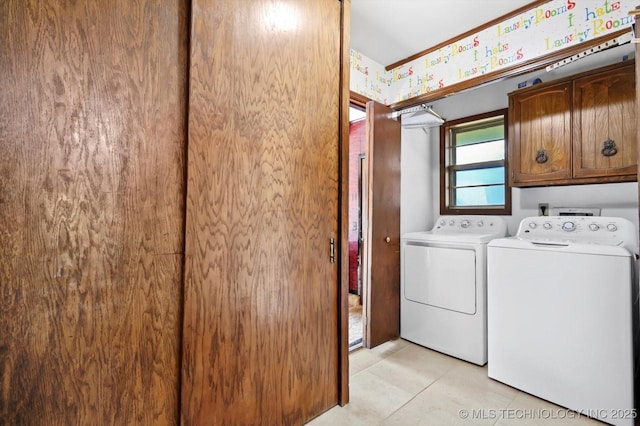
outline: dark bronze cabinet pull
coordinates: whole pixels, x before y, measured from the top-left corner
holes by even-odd
[[[545,149],[541,149],[539,150],[538,151],[535,160],[536,162],[540,164],[545,163],[548,161],[548,156]]]
[[[607,157],[612,156],[617,154],[617,149],[616,145],[614,141],[610,139],[605,140],[603,143],[601,151],[602,155]]]

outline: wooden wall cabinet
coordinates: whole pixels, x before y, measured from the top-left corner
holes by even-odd
[[[538,90],[532,90],[510,96],[509,103],[509,118],[510,122],[509,139],[511,158],[510,164],[512,185],[523,183],[536,184],[544,184],[548,182],[565,180],[571,178],[571,83],[560,83],[551,85]]]
[[[510,185],[515,186],[538,186],[631,181],[636,180],[637,154],[635,131],[637,122],[635,99],[635,76],[633,60],[514,92],[509,95],[509,135]]]
[[[577,178],[628,176],[632,178],[636,177],[637,157],[636,130],[637,120],[635,100],[635,71],[634,64],[579,79],[574,82],[573,145],[574,154],[573,163],[573,175]]]

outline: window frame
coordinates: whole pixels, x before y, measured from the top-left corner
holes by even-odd
[[[440,129],[440,214],[454,215],[473,214],[496,215],[511,215],[512,211],[511,195],[512,189],[509,184],[508,137],[508,108],[483,113],[445,122]],[[450,165],[451,145],[451,129],[459,126],[482,120],[488,120],[499,116],[504,116],[504,160],[500,160],[460,165]],[[489,168],[504,165],[504,171],[505,201],[504,205],[494,206],[481,206],[459,207],[450,205],[453,190],[450,184],[456,171]]]

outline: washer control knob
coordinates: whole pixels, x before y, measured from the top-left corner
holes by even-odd
[[[543,224],[543,228],[546,230],[548,230],[552,229],[552,224],[548,222],[546,222]]]
[[[449,225],[453,226],[455,224],[455,220],[450,220],[449,223]]]
[[[562,225],[562,230],[567,232],[571,232],[575,230],[576,228],[575,223],[573,222],[564,222]]]
[[[612,232],[618,231],[616,230],[618,229],[617,226],[615,224],[608,224],[607,227],[608,230]]]
[[[530,229],[535,229],[537,226],[538,225],[534,222],[530,222],[528,225]]]
[[[597,224],[593,223],[589,225],[589,229],[592,231],[596,231],[599,230],[600,226]]]
[[[468,220],[463,220],[461,223],[461,227],[466,229],[467,228],[470,226],[470,221]]]
[[[479,227],[483,227],[484,225],[483,221],[481,220],[480,219],[477,223],[478,228]]]
[[[445,226],[446,224],[446,220],[442,219],[440,222],[441,227],[442,226]]]

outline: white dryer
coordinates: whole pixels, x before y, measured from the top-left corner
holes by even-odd
[[[436,222],[436,226],[430,231],[403,234],[401,241],[401,337],[418,344],[479,365],[484,365],[487,361],[486,278],[486,248],[489,241],[506,235],[507,227],[503,218],[496,216],[442,216]]]
[[[606,217],[561,217],[527,217],[521,223],[516,237],[492,240],[488,248],[488,375],[492,378],[554,403],[616,425],[633,425],[636,414],[634,406],[634,337],[637,330],[637,282],[635,276],[635,254],[638,242],[635,226],[626,219]]]

